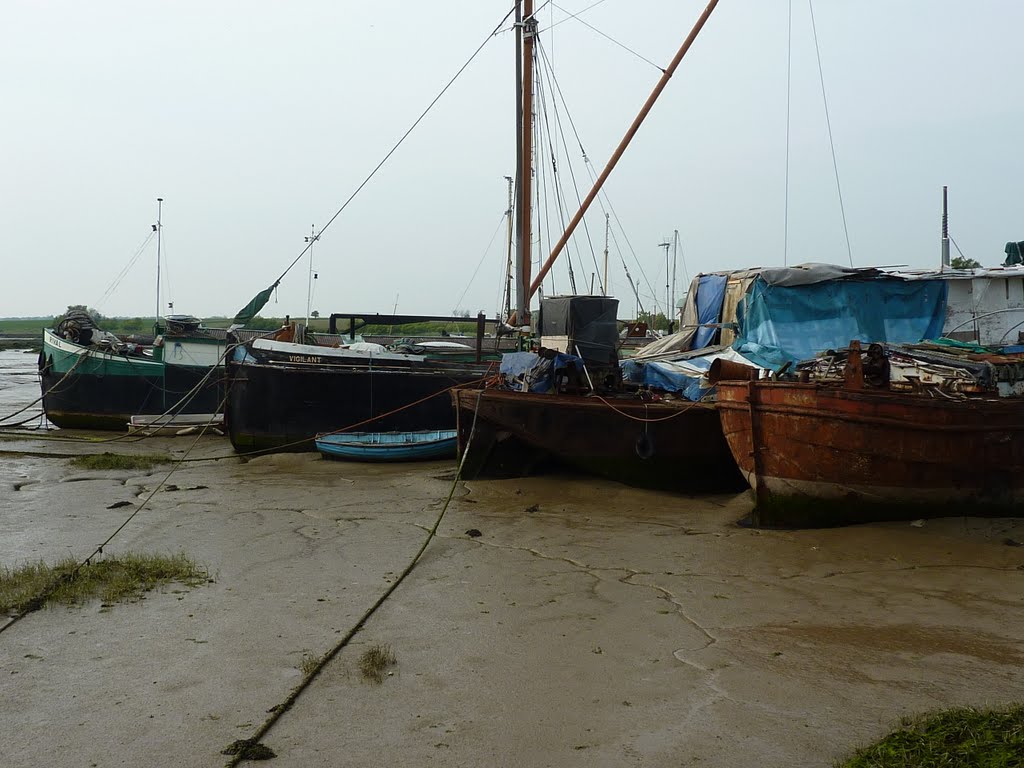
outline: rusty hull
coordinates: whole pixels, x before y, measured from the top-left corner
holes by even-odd
[[[682,401],[645,402],[637,399],[522,393],[503,390],[456,389],[451,393],[458,414],[459,452],[464,455],[471,431],[473,436],[463,467],[464,478],[525,476],[563,465],[638,487],[689,492],[738,490],[744,484],[722,434],[720,421],[712,405]]]
[[[1020,515],[1024,487],[1024,401],[991,397],[954,399],[802,383],[759,381],[725,381],[718,384],[718,407],[726,439],[741,470],[756,494],[753,524],[769,526],[819,526],[883,520],[965,515]]]

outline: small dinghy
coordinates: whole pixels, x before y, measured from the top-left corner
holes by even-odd
[[[457,435],[455,430],[425,430],[400,432],[356,432],[318,435],[315,440],[317,448],[325,457],[363,461],[408,461],[453,458],[456,454]]]

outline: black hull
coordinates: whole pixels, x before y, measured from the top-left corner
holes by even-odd
[[[463,474],[464,479],[527,476],[561,464],[636,487],[686,492],[724,492],[741,490],[746,486],[723,435],[718,413],[713,406],[702,403],[680,404],[644,403],[638,400],[528,394],[497,390],[471,391],[454,391],[453,400],[458,406],[459,451],[464,457]]]
[[[291,366],[270,362],[229,363],[230,383],[224,421],[232,444],[240,452],[268,449],[282,451],[315,451],[315,434],[348,429],[359,431],[455,430],[456,419],[448,391],[454,386],[468,384],[486,377],[489,369],[486,363],[389,363],[385,365],[329,365]]]
[[[176,404],[209,373],[209,369],[167,365],[164,379],[138,376],[80,374],[73,372],[64,380],[64,375],[45,371],[41,372],[41,386],[44,393],[43,406],[48,420],[58,427],[76,429],[126,430],[131,417],[138,415],[159,415],[170,411],[176,414],[217,414],[224,399],[223,369],[215,370],[191,400],[179,409]]]

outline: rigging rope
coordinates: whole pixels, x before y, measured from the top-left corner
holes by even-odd
[[[563,8],[556,3],[552,2],[551,5],[569,16],[569,18],[577,21],[604,38],[663,73],[667,70],[664,68],[622,43],[580,18],[580,14],[600,3],[595,3],[582,11],[574,13]]]
[[[852,252],[840,183],[838,168],[830,120],[823,75],[820,52],[813,10],[813,0],[808,0],[809,9],[816,54],[823,101],[831,150],[842,219],[850,266],[853,267]]]
[[[788,225],[790,157],[791,131],[791,73],[792,51],[792,0],[788,0],[787,66],[786,129],[785,172],[784,211],[784,266],[788,265]]]
[[[456,309],[461,309],[463,300],[466,294],[472,285],[493,244],[496,237],[502,226],[505,222],[508,215],[508,210],[502,213],[497,226],[488,243],[470,279],[455,305]]]
[[[320,237],[333,223],[390,158],[472,62],[486,45],[501,29],[504,24],[513,13],[515,9],[513,6],[498,24],[428,105],[370,173],[358,186],[328,221],[310,241],[278,278],[275,284],[280,283],[291,269],[299,262],[312,246],[314,241]]]
[[[156,233],[156,229],[152,229],[149,234],[130,259],[128,263],[114,279],[98,301],[93,306],[98,309],[110,296],[137,261]]]
[[[174,464],[161,481],[127,518],[99,545],[86,557],[77,563],[74,569],[69,573],[61,574],[55,578],[30,600],[24,610],[10,619],[6,624],[0,626],[0,634],[6,631],[30,613],[42,606],[50,595],[64,584],[69,583],[75,579],[83,568],[90,565],[92,558],[102,554],[104,549],[149,503],[153,498],[164,486],[173,474],[178,470],[206,432],[210,425],[208,424],[203,427],[192,444]],[[224,400],[220,406],[223,408]]]
[[[316,664],[296,687],[289,694],[284,701],[269,710],[270,714],[251,737],[242,741],[247,745],[254,746],[265,736],[284,714],[290,710],[298,699],[331,661],[343,650],[412,572],[420,561],[427,548],[436,535],[439,527],[446,514],[462,476],[463,468],[471,447],[476,428],[479,402],[484,390],[480,390],[469,435],[446,499],[440,512],[422,544],[403,571],[389,587],[359,619],[341,639],[317,660]],[[225,768],[234,768],[247,758],[247,750],[239,748],[227,763]]]

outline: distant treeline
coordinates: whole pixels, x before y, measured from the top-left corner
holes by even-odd
[[[449,335],[476,335],[476,321],[461,323],[422,322],[396,326],[367,326],[357,329],[357,333],[364,335],[436,336]],[[98,327],[118,335],[148,335],[153,333],[153,317],[142,318],[106,317],[90,311]],[[24,318],[0,318],[0,334],[18,334],[27,337],[41,337],[44,328],[53,328],[63,315],[48,317]],[[256,317],[244,327],[255,330],[274,330],[285,324],[285,318],[272,318]],[[225,328],[231,325],[231,319],[221,316],[202,318],[204,326],[214,328]],[[328,329],[328,320],[324,318],[310,319],[310,330],[326,333]],[[347,325],[341,323],[338,330],[342,333],[348,332]]]

